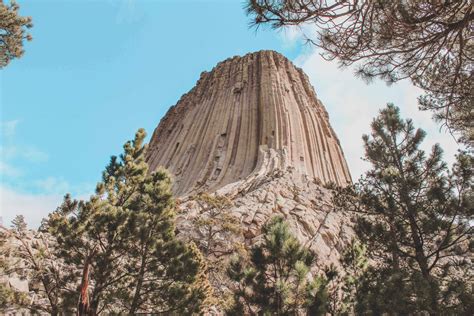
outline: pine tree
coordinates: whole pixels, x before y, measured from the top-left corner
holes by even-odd
[[[10,1],[10,4],[5,4],[3,0],[0,0],[0,69],[8,65],[11,60],[15,58],[20,58],[24,53],[23,46],[23,42],[25,39],[29,41],[32,39],[31,35],[26,33],[26,29],[33,27],[31,17],[23,17],[18,14],[19,8],[18,4],[14,1]]]
[[[167,174],[161,170],[150,174],[145,159],[147,146],[143,142],[146,135],[144,130],[140,129],[133,140],[124,144],[124,153],[118,158],[113,156],[103,175],[103,179],[97,186],[96,193],[86,202],[76,201],[67,196],[62,204],[55,213],[51,215],[47,225],[49,230],[57,239],[61,247],[58,252],[60,256],[83,271],[77,296],[78,300],[78,312],[82,315],[95,315],[102,311],[136,313],[140,312],[161,313],[189,313],[199,311],[206,295],[205,286],[196,286],[196,282],[203,282],[198,278],[202,266],[197,252],[175,238],[174,227],[175,209],[171,191],[171,183]]]
[[[36,294],[32,297],[27,294],[9,290],[13,299],[9,304],[10,306],[14,305],[29,309],[32,313],[45,312],[57,316],[60,310],[67,311],[71,306],[71,302],[67,298],[72,291],[71,282],[74,278],[70,276],[71,272],[68,267],[64,266],[63,262],[53,254],[54,242],[48,234],[40,231],[29,230],[23,216],[18,214],[12,222],[12,230],[3,230],[2,235],[3,242],[0,242],[0,246],[2,255],[0,259],[0,270],[4,270],[1,274],[8,276],[16,276],[28,281],[29,287]]]
[[[71,266],[65,265],[63,261],[55,255],[55,243],[49,234],[36,231],[29,231],[30,236],[21,235],[15,232],[13,237],[18,241],[19,245],[15,252],[15,256],[22,259],[23,268],[27,274],[27,278],[30,284],[38,284],[37,289],[35,291],[38,298],[43,298],[43,300],[37,299],[29,304],[24,305],[33,312],[41,311],[46,312],[52,315],[57,315],[62,311],[66,311],[71,310],[75,302],[70,300],[70,296],[74,291],[74,280],[76,276]],[[48,304],[44,304],[45,300]]]
[[[12,221],[12,229],[17,233],[21,234],[25,234],[25,233],[27,229],[27,225],[23,215],[16,215],[14,219]]]
[[[329,285],[327,286],[329,295],[328,300],[328,310],[331,315],[353,315],[355,312],[355,308],[356,298],[360,289],[360,284],[367,275],[368,263],[366,252],[366,247],[354,238],[348,246],[344,250],[340,259],[340,263],[339,267],[333,266],[326,268],[326,274],[332,271],[333,278],[327,278],[331,280]]]
[[[398,107],[389,104],[372,123],[371,136],[364,135],[365,157],[373,166],[355,186],[341,190],[336,199],[337,205],[358,214],[356,232],[361,241],[367,245],[367,257],[372,263],[365,276],[361,278],[356,297],[356,310],[360,312],[385,313],[427,313],[431,315],[447,313],[465,313],[472,309],[472,273],[468,257],[472,255],[472,234],[473,196],[472,157],[463,151],[458,154],[456,163],[450,172],[442,159],[442,149],[436,144],[428,156],[419,147],[426,134],[420,129],[415,130],[411,120],[401,120]]]
[[[192,199],[199,205],[199,214],[193,219],[193,226],[196,235],[192,238],[203,254],[207,262],[207,274],[210,282],[215,289],[216,303],[222,306],[226,305],[229,294],[227,287],[229,280],[226,276],[225,270],[229,262],[229,256],[236,251],[240,251],[244,249],[243,243],[239,242],[242,237],[241,227],[238,218],[231,214],[230,210],[232,203],[227,197],[202,193]]]
[[[330,280],[324,277],[315,277],[312,282],[310,271],[314,263],[314,256],[308,249],[304,248],[290,232],[288,226],[281,217],[274,217],[263,228],[263,242],[252,249],[249,262],[243,258],[237,258],[231,262],[228,271],[229,277],[238,284],[234,293],[234,304],[227,314],[236,315],[248,314],[253,315],[294,315],[303,312],[309,315],[324,315],[327,310],[328,293],[326,288]]]
[[[11,274],[14,269],[11,262],[10,258],[10,250],[8,246],[7,247],[10,233],[2,226],[0,226],[0,278],[3,282],[0,282],[0,312],[3,312],[3,308],[11,307],[13,305],[17,303],[15,297],[15,293],[4,280],[7,277]]]
[[[199,250],[193,247],[186,245],[175,237],[174,217],[175,213],[171,190],[171,181],[168,175],[162,171],[157,171],[140,183],[137,195],[132,199],[130,208],[134,210],[127,221],[127,261],[125,265],[125,270],[134,272],[129,276],[125,289],[132,288],[131,296],[125,300],[131,302],[126,312],[133,314],[140,312],[192,314],[199,312],[201,307],[200,302],[206,299],[207,289],[203,288],[190,287],[194,282],[201,269],[205,268]]]
[[[213,196],[205,193],[201,193],[194,198],[200,207],[199,214],[194,221],[194,226],[200,230],[200,237],[199,247],[206,257],[212,256],[218,258],[224,255],[230,255],[234,250],[233,245],[228,241],[241,233],[241,228],[238,219],[229,212],[232,202],[224,196],[217,195]]]

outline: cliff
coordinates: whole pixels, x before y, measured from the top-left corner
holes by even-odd
[[[328,121],[328,114],[318,99],[306,75],[281,54],[271,51],[260,51],[240,57],[234,57],[221,62],[210,72],[203,72],[195,87],[170,109],[154,132],[150,144],[148,162],[152,170],[160,166],[169,170],[174,176],[174,192],[180,197],[203,191],[213,192],[226,185],[251,177],[256,174],[267,174],[278,169],[294,168],[301,173],[320,180],[323,184],[331,182],[344,186],[352,181],[338,140]]]
[[[210,73],[204,72],[194,88],[169,110],[152,135],[147,158],[151,170],[161,167],[168,169],[174,177],[174,191],[178,198],[177,230],[182,239],[193,241],[206,253],[211,271],[209,277],[218,295],[222,296],[231,285],[225,276],[225,269],[231,254],[250,247],[261,240],[263,225],[274,216],[284,217],[294,235],[315,253],[317,260],[316,271],[332,264],[338,265],[341,253],[353,236],[351,216],[332,205],[332,193],[327,184],[347,185],[352,181],[338,140],[329,123],[328,115],[305,74],[282,55],[272,51],[261,51],[240,57],[234,57],[218,64]],[[198,193],[210,193],[213,197],[226,200],[225,208],[213,203],[205,203]],[[227,230],[234,224],[239,228],[232,233]]]

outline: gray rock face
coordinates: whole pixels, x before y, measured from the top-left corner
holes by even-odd
[[[8,283],[9,281],[9,286],[12,288],[16,291],[28,293],[29,291],[29,285],[28,280],[19,278],[20,277],[13,276],[9,278]]]
[[[328,114],[318,99],[306,75],[282,55],[272,51],[262,51],[239,57],[235,57],[220,63],[209,73],[203,72],[197,84],[189,93],[185,94],[175,106],[170,109],[153,134],[150,144],[148,162],[152,170],[162,166],[169,170],[174,176],[174,193],[181,197],[202,191],[213,192],[226,185],[251,177],[255,174],[267,173],[292,167],[299,172],[318,179],[323,183],[333,182],[339,185],[345,185],[351,182],[349,171],[337,138],[328,121]],[[273,155],[268,165],[261,164],[269,155]]]

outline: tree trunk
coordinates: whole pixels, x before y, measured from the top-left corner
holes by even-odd
[[[90,308],[89,301],[88,287],[89,285],[89,272],[90,268],[89,257],[87,257],[84,266],[82,276],[80,293],[78,305],[77,310],[77,315],[80,316],[84,316],[89,315]]]
[[[130,309],[130,314],[135,314],[137,310],[138,310],[140,306],[139,301],[141,294],[141,288],[142,288],[145,271],[146,265],[146,261],[147,257],[146,254],[148,250],[148,247],[145,247],[145,252],[142,257],[140,269],[139,274],[137,280],[137,282],[133,299]]]
[[[57,316],[59,313],[58,308],[55,306],[53,306],[51,310],[51,316]]]
[[[418,212],[416,207],[412,203],[408,190],[407,180],[405,176],[405,172],[402,164],[401,155],[397,147],[395,146],[397,167],[400,173],[401,179],[401,185],[399,193],[401,201],[406,207],[406,213],[405,215],[408,219],[411,235],[415,250],[415,259],[419,265],[422,276],[429,286],[429,292],[430,308],[429,315],[437,315],[439,310],[438,305],[437,289],[435,285],[434,280],[430,272],[428,260],[423,248],[423,241],[422,237],[423,232],[419,230],[417,223],[417,216]],[[395,138],[393,138],[394,145],[397,143]]]
[[[89,307],[88,316],[96,316],[98,313],[97,314],[99,302],[99,298],[97,298],[92,300]]]

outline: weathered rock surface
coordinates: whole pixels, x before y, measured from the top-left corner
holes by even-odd
[[[290,166],[285,170],[278,170],[272,173],[228,185],[216,191],[215,193],[229,198],[232,202],[229,212],[241,220],[243,243],[250,246],[259,241],[261,234],[261,227],[273,216],[283,216],[289,224],[292,231],[300,242],[312,249],[316,255],[317,262],[320,268],[330,264],[338,265],[338,260],[341,252],[350,241],[354,235],[352,228],[352,219],[342,211],[333,207],[331,200],[332,195],[330,190],[323,187],[313,178],[301,173]],[[178,221],[178,227],[181,234],[199,236],[193,224],[196,218],[200,216],[200,208],[192,195],[181,200]]]
[[[323,187],[331,182],[344,187],[352,181],[338,140],[329,123],[328,114],[317,97],[306,75],[283,56],[273,51],[261,51],[240,57],[234,57],[218,64],[210,73],[204,72],[194,88],[169,110],[154,132],[151,140],[147,159],[152,171],[160,166],[168,169],[174,177],[174,192],[180,198],[179,232],[186,238],[199,239],[201,235],[194,225],[202,210],[195,199],[195,194],[202,192],[224,195],[232,201],[230,212],[240,220],[242,231],[241,241],[249,247],[261,238],[261,228],[272,216],[281,215],[286,219],[298,239],[316,253],[320,267],[337,262],[342,250],[352,237],[351,218],[346,214],[335,209],[331,203],[331,191]]]
[[[239,57],[234,57],[220,63],[210,72],[203,72],[197,84],[189,93],[185,94],[175,106],[170,109],[153,134],[150,144],[148,162],[152,170],[162,165],[174,175],[174,191],[179,197],[202,191],[212,192],[228,184],[247,178],[253,174],[270,173],[275,170],[292,167],[301,173],[320,180],[324,183],[333,182],[339,185],[345,185],[351,182],[350,174],[337,138],[328,121],[328,115],[315,93],[306,75],[282,55],[272,51],[262,51]],[[266,165],[261,162],[269,155],[270,149],[273,149],[271,160]]]

